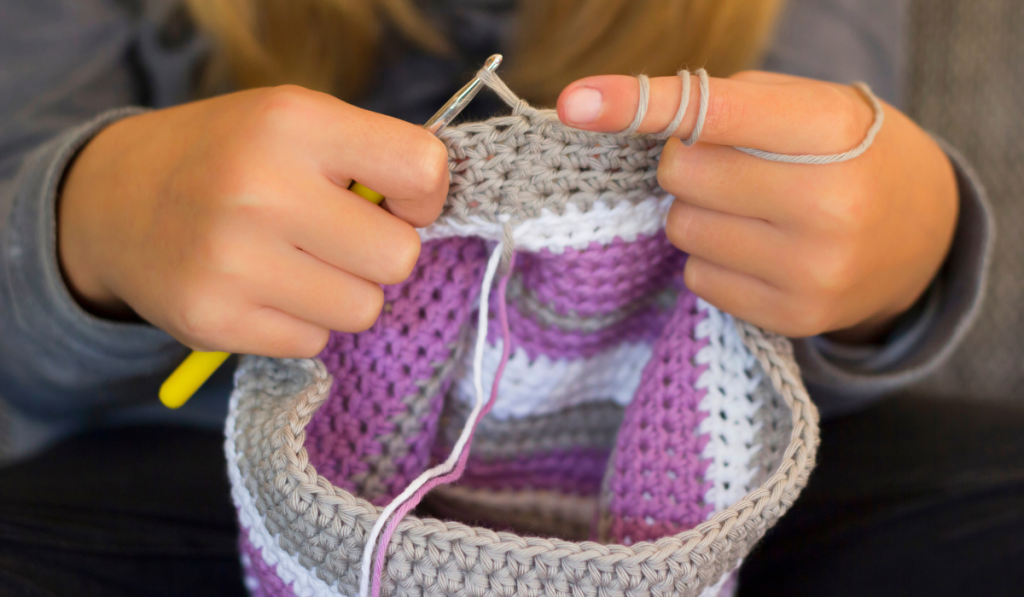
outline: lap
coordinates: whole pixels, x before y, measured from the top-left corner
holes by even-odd
[[[56,596],[245,595],[237,552],[237,528],[229,494],[220,433],[170,427],[137,427],[99,432],[70,439],[25,462],[0,469],[0,594],[15,596]]]
[[[818,465],[798,502],[749,557],[740,574],[740,597],[775,595],[871,596],[1018,595],[1024,590],[1024,573],[1019,563],[1024,560],[1024,409],[1016,406],[970,403],[945,403],[916,399],[892,399],[857,414],[824,423]]]

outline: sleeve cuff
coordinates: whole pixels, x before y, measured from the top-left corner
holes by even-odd
[[[794,348],[806,383],[824,418],[848,413],[921,380],[938,367],[948,358],[972,324],[984,298],[987,274],[995,232],[990,206],[983,187],[974,171],[960,154],[941,139],[937,139],[952,163],[956,174],[960,200],[959,218],[949,256],[926,293],[914,308],[901,318],[896,328],[881,345],[851,346],[819,337],[794,340]]]
[[[156,390],[161,372],[167,371],[186,350],[165,332],[147,324],[114,322],[93,316],[80,307],[67,290],[57,262],[56,203],[64,172],[78,151],[102,129],[115,121],[144,112],[142,108],[119,108],[102,114],[93,120],[64,133],[28,155],[10,191],[15,196],[0,249],[0,385],[4,397],[26,413],[43,417],[80,416],[84,411],[124,404],[127,395],[137,397]],[[145,392],[127,390],[146,388]]]

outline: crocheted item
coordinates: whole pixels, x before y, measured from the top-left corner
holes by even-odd
[[[807,395],[786,340],[735,320],[687,292],[680,277],[686,257],[668,243],[662,230],[670,199],[657,185],[656,168],[663,142],[653,136],[597,135],[563,127],[551,111],[534,110],[494,79],[487,81],[514,107],[511,115],[448,129],[441,134],[449,149],[452,187],[438,222],[420,232],[424,242],[418,267],[406,282],[385,288],[385,307],[374,327],[360,334],[334,334],[318,359],[291,360],[245,357],[238,370],[226,428],[229,475],[241,529],[240,544],[250,592],[271,597],[473,595],[726,595],[740,560],[796,499],[813,465],[818,438],[816,412]],[[404,516],[432,488],[423,509],[441,518]]]

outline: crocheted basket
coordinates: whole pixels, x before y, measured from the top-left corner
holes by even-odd
[[[741,559],[796,499],[813,466],[818,438],[817,414],[799,378],[788,341],[726,315],[688,292],[680,279],[685,256],[668,243],[662,229],[671,199],[656,184],[656,169],[662,143],[650,137],[585,133],[562,126],[552,111],[535,110],[500,88],[514,108],[512,115],[450,128],[442,133],[450,154],[451,191],[438,222],[421,231],[424,242],[417,269],[405,283],[385,288],[386,306],[374,328],[360,334],[334,334],[320,357],[309,360],[242,359],[226,427],[226,450],[248,587],[254,595],[355,596],[366,585],[370,534],[386,506],[436,463],[456,462],[445,481],[462,475],[459,484],[435,487],[415,515],[393,517],[376,560],[380,593],[389,596],[457,595],[478,596],[727,595]],[[482,402],[482,386],[495,380],[496,401]],[[489,293],[493,275],[502,275],[497,294]]]

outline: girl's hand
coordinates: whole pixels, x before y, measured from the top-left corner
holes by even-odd
[[[309,357],[321,351],[331,330],[358,332],[374,324],[384,300],[380,284],[396,284],[411,274],[421,244],[414,226],[426,226],[438,216],[448,188],[447,152],[442,142],[419,127],[353,107],[325,94],[286,86],[242,92],[125,119],[105,129],[87,145],[68,173],[59,206],[59,254],[64,274],[73,293],[92,311],[113,315],[138,314],[190,347],[280,357]],[[388,211],[346,190],[352,178],[386,195]]]
[[[885,123],[871,148],[857,159],[830,165],[800,165],[770,162],[734,150],[733,145],[787,154],[831,154],[844,152],[861,144],[873,120],[872,109],[855,88],[776,74],[749,71],[727,79],[712,79],[705,126],[699,143],[687,148],[678,140],[690,137],[699,109],[699,86],[694,76],[687,115],[664,149],[658,172],[660,186],[677,198],[667,217],[667,236],[674,245],[690,254],[684,276],[689,289],[719,308],[758,325],[795,338],[836,331],[839,339],[858,342],[876,338],[919,298],[937,272],[951,244],[958,211],[958,196],[954,173],[946,156],[930,137],[899,111],[885,104]],[[558,100],[558,116],[568,125],[587,130],[611,132],[624,130],[633,120],[640,99],[637,79],[623,76],[599,76],[577,81],[565,89]],[[671,122],[679,105],[681,85],[679,77],[652,78],[649,109],[639,132],[659,133]]]

